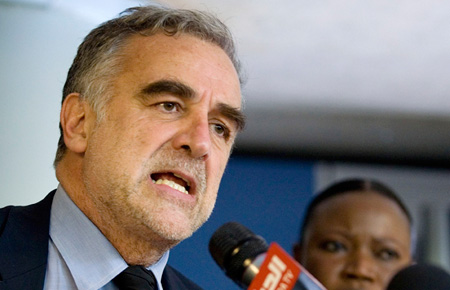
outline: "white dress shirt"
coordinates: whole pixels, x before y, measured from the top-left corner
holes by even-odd
[[[44,286],[44,290],[70,289],[91,290],[110,290],[118,288],[110,281],[128,266],[117,251],[98,229],[82,212],[73,202],[60,184],[55,194],[51,209],[50,228],[49,251],[47,268]],[[162,272],[168,261],[169,253],[167,251],[158,262],[148,268],[156,277],[159,289],[163,289],[161,283]]]

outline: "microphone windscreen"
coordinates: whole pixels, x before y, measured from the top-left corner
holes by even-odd
[[[443,269],[439,267],[433,265],[427,264],[416,264],[405,268],[399,271],[392,279],[388,286],[387,290],[446,290],[450,289],[450,274]]]
[[[267,251],[268,245],[264,239],[254,233],[244,226],[236,222],[229,222],[219,227],[212,236],[209,243],[209,250],[211,255],[215,261],[225,272],[227,276],[238,283],[239,283],[246,268],[246,260],[251,260],[257,256]]]

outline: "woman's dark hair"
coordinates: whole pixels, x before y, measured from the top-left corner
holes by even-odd
[[[370,179],[354,178],[340,181],[332,184],[316,195],[313,198],[308,205],[306,209],[302,223],[300,227],[299,244],[303,243],[304,234],[311,220],[313,214],[316,208],[325,201],[333,197],[356,191],[363,192],[375,192],[395,202],[400,208],[407,218],[410,226],[412,241],[411,241],[413,252],[415,247],[415,233],[413,229],[413,222],[411,214],[405,205],[395,192],[387,186],[376,180]]]

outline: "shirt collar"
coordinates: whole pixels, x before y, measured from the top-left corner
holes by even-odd
[[[127,263],[123,259],[114,247],[98,229],[83,213],[73,202],[64,190],[61,185],[59,185],[53,201],[51,215],[51,225],[50,234],[52,239],[70,270],[76,284],[79,289],[99,289],[110,281],[127,267]],[[166,252],[159,261],[148,268],[153,271],[158,283],[160,289],[162,289],[161,282],[162,274],[168,260],[169,252]]]

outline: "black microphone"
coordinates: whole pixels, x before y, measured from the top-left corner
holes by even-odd
[[[225,273],[230,278],[243,289],[260,290],[272,290],[276,289],[293,290],[326,290],[323,286],[309,273],[298,263],[292,258],[276,243],[272,243],[269,247],[265,240],[261,236],[256,235],[244,226],[236,222],[229,222],[218,228],[211,238],[209,244],[209,252],[217,264]]]
[[[437,266],[428,264],[415,264],[401,270],[393,277],[388,286],[387,290],[446,290],[450,289],[450,274],[443,269]]]

